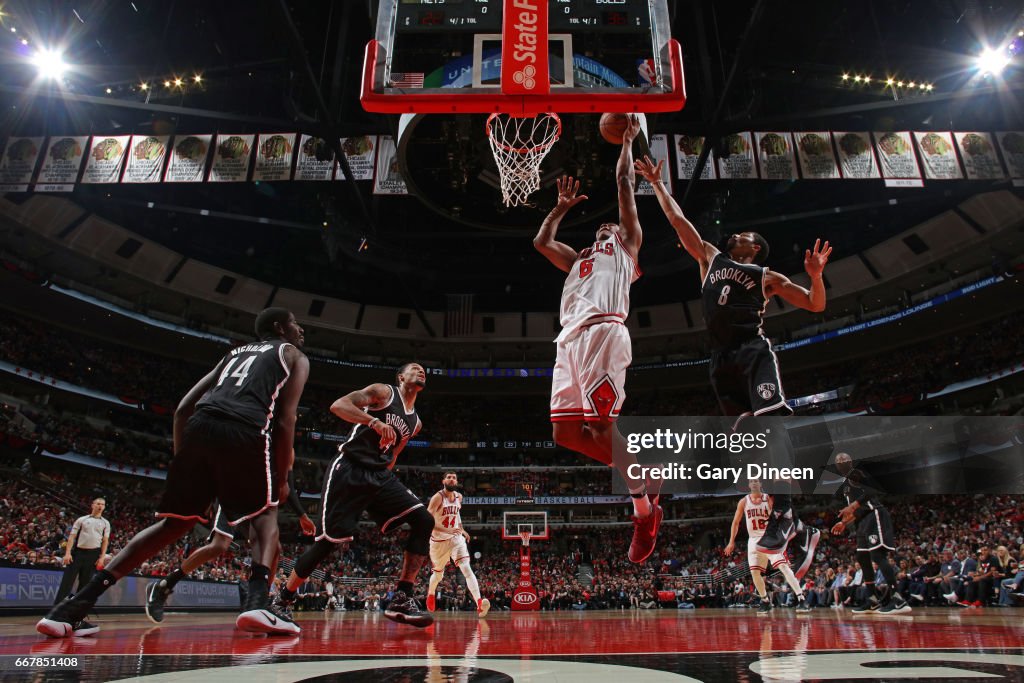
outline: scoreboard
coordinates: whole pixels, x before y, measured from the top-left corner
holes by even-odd
[[[524,0],[524,4],[536,4],[547,1],[550,32],[596,31],[602,33],[651,33],[651,19],[650,3],[646,0],[531,0]],[[503,0],[399,0],[395,33],[418,32],[437,30],[492,33],[501,31]]]

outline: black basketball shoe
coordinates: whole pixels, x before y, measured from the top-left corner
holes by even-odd
[[[757,616],[765,616],[769,614],[772,610],[772,602],[768,599],[762,599],[757,612]]]
[[[411,625],[422,628],[431,625],[434,620],[432,615],[428,612],[421,611],[419,605],[415,599],[406,595],[403,591],[398,591],[384,613],[385,617],[398,623]]]
[[[147,598],[145,606],[145,612],[150,621],[154,623],[159,623],[163,621],[165,605],[168,597],[173,593],[173,590],[163,585],[161,579],[150,584],[147,590]]]
[[[796,525],[793,519],[791,510],[772,513],[763,535],[758,541],[756,547],[757,551],[770,554],[779,554],[784,553],[789,542],[796,534]]]
[[[285,635],[295,635],[301,633],[301,629],[292,618],[290,610],[280,611],[277,605],[270,605],[270,596],[262,591],[250,591],[250,597],[247,601],[243,611],[236,619],[236,627],[242,630],[250,632]]]
[[[58,638],[90,636],[100,631],[99,627],[86,621],[85,618],[94,606],[94,602],[77,598],[75,595],[71,595],[50,609],[46,616],[37,623],[36,630],[40,633],[49,637]]]

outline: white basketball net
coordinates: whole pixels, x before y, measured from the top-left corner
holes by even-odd
[[[491,114],[487,121],[486,131],[499,172],[502,195],[506,207],[527,204],[528,196],[540,188],[540,165],[561,133],[561,121],[556,113],[544,113],[531,118],[517,118],[504,114]]]

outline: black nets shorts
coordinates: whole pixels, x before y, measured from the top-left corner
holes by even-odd
[[[869,511],[857,524],[857,551],[870,551],[882,548],[890,551],[895,550],[895,536],[890,514],[887,509],[879,507]]]
[[[389,470],[371,470],[359,467],[339,455],[325,477],[322,496],[321,533],[315,540],[325,539],[337,543],[352,541],[361,513],[366,511],[384,533],[402,523],[403,518],[424,504]]]
[[[777,359],[769,341],[763,337],[757,336],[735,348],[712,351],[710,362],[710,376],[712,385],[724,415],[759,415],[779,412],[783,414],[792,413],[786,403]]]
[[[208,522],[213,501],[217,500],[234,518],[226,520],[233,525],[277,505],[278,488],[276,470],[272,465],[270,438],[255,427],[205,411],[199,411],[188,420],[180,446],[171,463],[163,496],[157,510],[157,516]]]

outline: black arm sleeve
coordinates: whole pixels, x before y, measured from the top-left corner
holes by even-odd
[[[288,476],[289,494],[287,502],[292,511],[298,516],[302,518],[306,513],[301,503],[299,494],[295,486],[293,471],[289,471]]]

